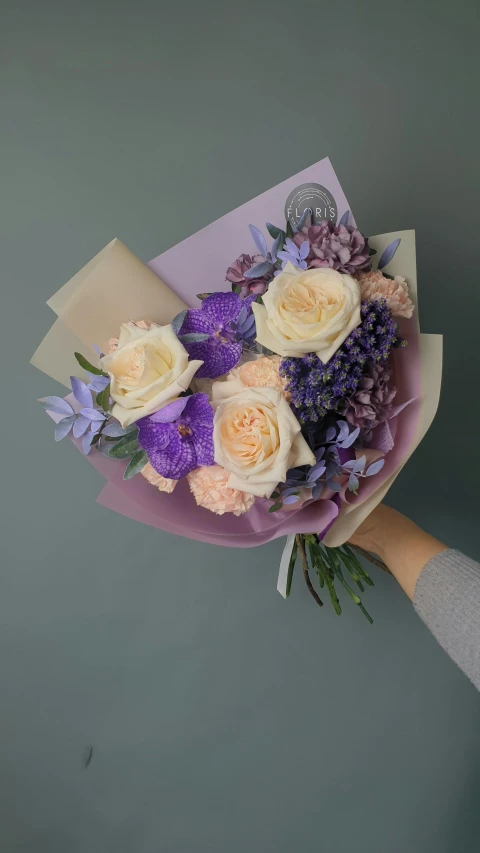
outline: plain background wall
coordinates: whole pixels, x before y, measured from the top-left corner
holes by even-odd
[[[361,227],[367,234],[413,227],[417,232],[422,329],[445,334],[444,391],[436,423],[389,495],[390,502],[454,546],[480,558],[478,532],[479,424],[478,359],[479,278],[478,197],[478,13],[475,2],[306,2],[95,0],[3,0],[1,7],[0,151],[1,333],[1,593],[0,848],[3,853],[457,853],[478,851],[480,843],[480,702],[472,686],[439,649],[393,581],[373,569],[376,585],[365,598],[375,623],[372,628],[347,602],[342,618],[315,606],[298,575],[288,604],[275,591],[282,541],[252,551],[224,550],[174,538],[114,515],[94,503],[103,481],[67,442],[55,446],[52,426],[35,399],[62,390],[27,362],[53,321],[45,300],[115,234],[145,261],[244,201],[329,154]],[[85,770],[84,754],[93,745],[91,765]]]

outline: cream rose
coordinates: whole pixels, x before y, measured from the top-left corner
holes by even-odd
[[[214,444],[215,462],[229,472],[228,486],[253,495],[269,497],[279,483],[285,481],[287,470],[298,465],[315,464],[315,458],[300,431],[300,426],[281,392],[271,387],[249,388],[220,401],[216,396],[216,386],[222,386],[223,382],[213,383],[212,396],[215,410],[214,423]]]
[[[356,280],[352,277],[329,268],[316,268],[303,271],[288,263],[285,268],[270,284],[268,291],[263,296],[263,305],[253,303],[252,308],[255,316],[257,342],[281,356],[301,357],[307,353],[314,352],[323,363],[327,363],[353,329],[360,324],[360,289]]]
[[[153,326],[147,331],[134,324],[126,323],[121,327],[117,348],[100,359],[100,367],[109,374],[111,382],[111,396],[114,401],[111,414],[119,420],[123,428],[146,416],[155,412],[188,388],[195,373],[204,362],[197,360],[189,361],[187,352],[175,334],[171,326]]]

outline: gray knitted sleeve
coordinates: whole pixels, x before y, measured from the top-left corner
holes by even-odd
[[[435,557],[425,566],[417,581],[413,602],[416,611],[443,648],[480,691],[480,564],[454,550],[446,550]]]

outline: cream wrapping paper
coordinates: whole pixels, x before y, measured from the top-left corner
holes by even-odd
[[[175,315],[188,306],[169,288],[118,239],[114,239],[92,259],[57,292],[47,303],[59,318],[38,348],[31,360],[36,367],[68,387],[70,375],[78,373],[79,368],[73,354],[79,350],[94,364],[99,360],[94,348],[95,344],[104,352],[108,351],[108,339],[118,336],[120,325],[127,320],[146,320],[162,325],[168,324]]]

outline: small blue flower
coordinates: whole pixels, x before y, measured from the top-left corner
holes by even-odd
[[[46,411],[63,416],[55,426],[55,440],[59,441],[68,435],[73,430],[74,438],[82,438],[82,449],[85,455],[89,453],[95,436],[99,433],[106,419],[106,415],[94,406],[91,388],[82,381],[73,375],[70,379],[73,396],[81,406],[80,412],[76,412],[70,404],[63,398],[54,396],[46,397],[40,400]]]
[[[298,248],[293,240],[287,237],[285,244],[284,250],[279,252],[277,256],[282,262],[282,270],[286,268],[284,267],[289,263],[302,270],[307,270],[307,263],[306,258],[308,257],[310,250],[310,244],[308,240],[304,240]],[[280,274],[281,270],[277,270],[275,274],[276,275]]]

